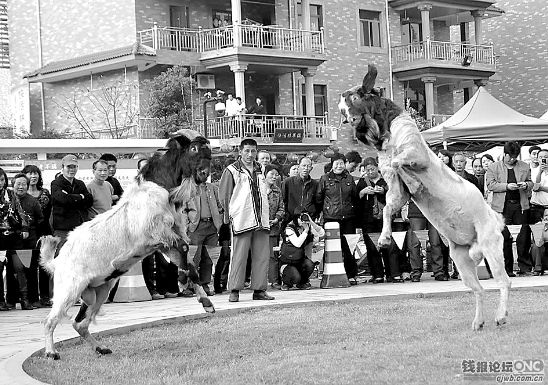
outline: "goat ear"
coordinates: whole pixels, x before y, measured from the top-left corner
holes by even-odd
[[[362,86],[362,90],[365,94],[370,93],[373,88],[374,87],[377,75],[377,70],[375,66],[369,63],[368,68],[368,72],[365,76],[363,80]]]

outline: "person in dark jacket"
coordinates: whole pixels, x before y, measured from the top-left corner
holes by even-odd
[[[482,189],[479,185],[478,180],[475,176],[465,171],[466,163],[467,161],[465,155],[462,153],[456,153],[453,155],[452,162],[455,173],[460,176],[474,185],[483,193]]]
[[[4,267],[10,267],[11,263],[10,250],[17,249],[24,239],[29,238],[29,227],[28,220],[15,193],[8,188],[8,177],[2,168],[0,168],[0,311],[12,310],[15,306],[5,303],[3,273]],[[13,272],[9,269],[9,273],[7,277]]]
[[[99,159],[107,162],[108,172],[108,176],[106,180],[113,187],[112,204],[113,206],[118,202],[122,195],[124,190],[118,180],[115,176],[117,169],[117,159],[115,155],[108,153],[104,153]]]
[[[282,189],[283,201],[285,209],[285,223],[288,223],[290,219],[294,217],[299,212],[307,212],[313,220],[318,219],[320,212],[318,203],[316,200],[316,193],[318,185],[318,181],[311,178],[309,173],[312,169],[312,160],[307,157],[300,158],[298,169],[298,175],[286,178],[282,184]]]
[[[356,234],[356,228],[355,217],[359,199],[357,187],[352,177],[345,168],[346,160],[344,155],[337,153],[332,159],[332,167],[331,171],[320,178],[316,195],[316,201],[322,205],[322,210],[324,222],[338,222],[340,227],[341,241],[341,245],[345,270],[348,277],[353,285],[358,284],[355,279],[358,269],[357,264],[350,250],[346,240],[343,234]]]
[[[93,204],[93,198],[83,181],[76,179],[75,176],[78,170],[78,161],[75,155],[67,155],[62,160],[62,172],[51,184],[52,206],[52,213],[54,236],[59,236],[64,242],[69,232],[87,220],[87,211]]]
[[[382,230],[383,218],[383,209],[386,203],[386,194],[388,190],[388,186],[386,182],[379,173],[378,164],[374,158],[369,157],[364,160],[365,176],[359,179],[357,186],[359,197],[358,222],[362,229],[363,238],[367,249],[367,258],[372,276],[371,282],[376,283],[384,282],[384,274],[389,282],[400,283],[404,281],[401,276],[400,261],[400,256],[401,252],[393,239],[390,247],[382,248],[379,252],[367,233],[380,233]]]
[[[17,283],[22,310],[32,310],[36,308],[31,302],[38,300],[37,284],[38,264],[38,254],[33,252],[29,268],[25,267],[22,261],[18,250],[33,250],[36,245],[38,237],[38,232],[44,219],[39,202],[27,192],[28,190],[29,181],[25,174],[19,173],[13,177],[13,186],[15,195],[18,199],[28,221],[28,232],[29,236],[21,241],[9,254],[9,258],[14,272],[17,278]],[[13,303],[17,302],[16,290],[7,290],[11,293],[9,303]],[[36,293],[28,293],[32,287]],[[33,286],[29,289],[29,283]]]

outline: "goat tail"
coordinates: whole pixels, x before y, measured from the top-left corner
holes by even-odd
[[[53,275],[55,268],[54,259],[57,249],[57,248],[61,241],[61,238],[49,235],[40,237],[37,243],[40,245],[40,265],[48,272]]]

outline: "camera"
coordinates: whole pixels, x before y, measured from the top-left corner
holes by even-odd
[[[308,214],[304,213],[303,212],[300,216],[300,220],[304,222],[308,222],[310,219]]]
[[[547,164],[548,163],[548,159],[544,158],[542,158],[541,161],[542,164]]]

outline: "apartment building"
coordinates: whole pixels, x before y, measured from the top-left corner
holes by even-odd
[[[266,107],[260,130],[244,131],[269,143],[277,129],[302,129],[304,144],[326,145],[336,138],[338,146],[345,150],[359,147],[349,127],[339,127],[338,99],[341,92],[361,82],[369,63],[377,64],[379,72],[377,84],[400,105],[409,104],[430,119],[454,112],[454,108],[471,96],[475,85],[484,84],[496,73],[495,45],[485,44],[484,21],[504,14],[488,0],[470,0],[425,2],[412,0],[199,0],[99,0],[75,3],[57,0],[37,0],[32,2],[11,2],[9,7],[12,92],[22,96],[21,109],[29,111],[27,124],[31,131],[52,130],[82,135],[74,116],[88,114],[96,108],[90,95],[116,87],[131,95],[127,104],[132,114],[122,116],[132,129],[122,135],[145,136],[146,108],[147,95],[142,83],[177,63],[188,67],[198,86],[195,105],[208,107],[204,94],[219,89],[243,98],[248,106],[260,95]],[[229,120],[207,116],[208,137],[223,138],[234,135]],[[97,118],[87,125],[90,132],[101,132],[104,119]],[[196,114],[197,128],[203,127],[202,114]]]

